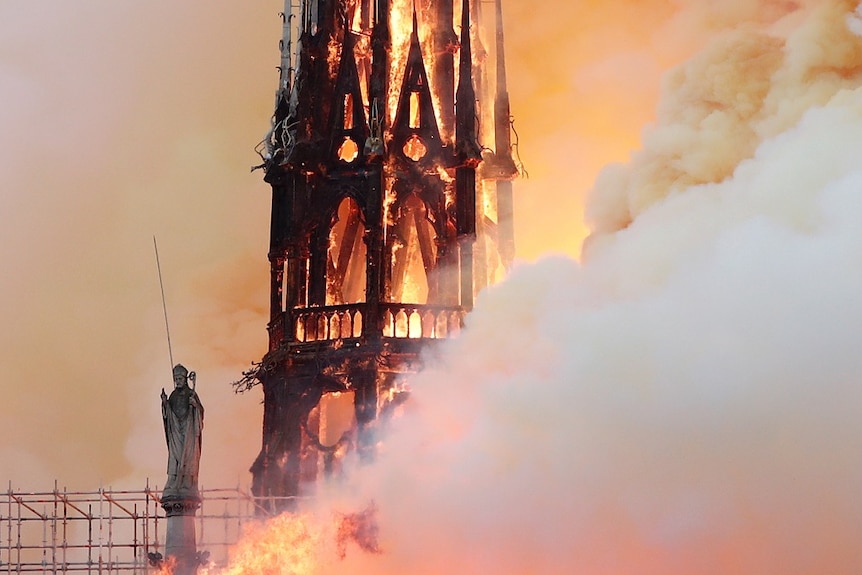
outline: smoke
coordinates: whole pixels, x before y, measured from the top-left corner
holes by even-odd
[[[393,552],[373,565],[376,572],[398,572],[410,565],[422,572],[570,573],[573,567],[584,573],[855,573],[862,564],[856,539],[862,520],[855,489],[862,473],[859,379],[862,367],[855,344],[862,315],[857,300],[862,278],[855,264],[862,256],[859,156],[851,144],[862,134],[857,96],[808,113],[800,124],[766,145],[732,178],[692,198],[680,196],[654,207],[581,268],[568,259],[554,258],[517,269],[506,282],[483,295],[462,339],[445,350],[439,367],[420,376],[405,415],[389,433],[379,468],[368,470],[359,487],[379,505],[384,548]],[[822,162],[811,145],[834,151],[832,161]]]
[[[377,463],[355,471],[321,498],[319,516],[375,502],[382,554],[369,555],[349,546],[344,562],[322,555],[317,573],[556,573],[727,574],[858,573],[862,567],[862,508],[857,493],[862,471],[862,358],[857,350],[862,315],[862,161],[862,101],[859,17],[848,2],[820,2],[778,19],[721,33],[701,53],[668,76],[656,124],[644,133],[644,146],[627,165],[608,168],[599,178],[589,204],[596,230],[583,265],[561,255],[517,266],[504,282],[482,293],[461,337],[446,343],[412,384],[413,396],[387,430]]]
[[[158,408],[160,388],[172,384],[152,237],[158,236],[175,360],[197,370],[207,417],[203,470],[205,484],[231,484],[244,477],[259,444],[259,397],[235,398],[228,384],[265,348],[266,263],[268,196],[259,175],[248,172],[257,159],[252,149],[268,125],[276,73],[280,2],[274,0],[254,11],[227,1],[120,3],[95,0],[34,2],[11,0],[0,3],[0,193],[0,261],[4,262],[0,290],[0,356],[3,366],[0,417],[0,477],[23,490],[51,489],[55,478],[73,490],[126,481],[140,488],[148,476],[156,484],[164,481],[166,453]],[[228,423],[239,417],[249,428]],[[239,44],[224,40],[236,36],[244,39]]]
[[[816,6],[819,1],[794,2],[741,0],[721,3],[690,0],[675,2],[646,1],[636,2],[590,0],[573,3],[553,3],[505,2],[507,57],[514,116],[530,178],[519,181],[516,202],[517,241],[519,256],[534,259],[551,249],[577,256],[589,226],[583,224],[586,193],[601,168],[609,163],[622,161],[641,145],[640,129],[657,120],[659,86],[663,73],[709,46],[715,38],[741,31],[765,30],[807,17],[806,6]],[[590,228],[596,229],[596,216],[590,217]],[[696,79],[689,82],[696,88]]]
[[[658,109],[656,124],[644,132],[644,147],[633,155],[629,164],[607,167],[599,177],[588,215],[597,233],[620,230],[662,198],[702,184],[723,182],[765,141],[787,130],[811,107],[826,104],[839,90],[856,88],[861,77],[858,68],[862,50],[858,36],[851,31],[849,14],[855,6],[852,2],[820,2],[804,12],[804,21],[786,37],[748,26],[737,28],[722,34],[695,57],[665,77],[663,101]],[[801,19],[795,12],[787,21]]]
[[[0,4],[0,205],[0,303],[0,394],[0,476],[22,489],[51,489],[55,478],[72,489],[163,481],[165,455],[157,399],[161,387],[171,383],[152,239],[158,237],[175,360],[198,372],[201,396],[207,408],[202,482],[213,487],[243,477],[260,444],[260,394],[234,397],[227,384],[265,351],[269,191],[259,174],[247,171],[258,159],[251,150],[268,126],[277,74],[280,0],[257,3],[254,8],[226,0],[134,3],[6,0]],[[510,88],[524,155],[531,175],[517,199],[519,255],[530,259],[549,249],[576,254],[585,231],[581,222],[583,191],[599,167],[622,156],[637,143],[637,129],[651,117],[660,71],[692,50],[686,24],[671,48],[658,46],[654,38],[666,37],[677,12],[658,0],[627,7],[621,1],[565,6],[506,1]],[[555,111],[567,103],[566,122]],[[656,34],[643,32],[648,22]]]

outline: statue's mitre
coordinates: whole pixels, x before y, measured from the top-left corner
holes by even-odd
[[[183,377],[187,377],[188,375],[188,371],[182,364],[178,364],[174,366],[173,370],[173,374],[174,376],[178,375],[182,375]]]

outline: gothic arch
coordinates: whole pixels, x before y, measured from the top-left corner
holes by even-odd
[[[326,305],[336,305],[348,303],[357,303],[365,301],[367,251],[363,238],[365,230],[365,219],[362,209],[352,195],[342,195],[333,210],[329,227],[326,275]]]

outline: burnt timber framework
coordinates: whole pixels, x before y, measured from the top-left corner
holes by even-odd
[[[363,459],[373,457],[376,427],[403,397],[403,377],[420,369],[420,349],[432,342],[458,333],[478,291],[496,279],[511,263],[514,252],[511,180],[519,173],[512,158],[511,125],[504,59],[501,0],[495,0],[494,43],[490,53],[485,49],[482,4],[473,0],[325,0],[286,0],[279,84],[272,127],[258,149],[272,197],[270,246],[271,290],[268,353],[238,384],[242,388],[262,383],[264,406],[262,450],[251,467],[255,497],[295,497],[321,475],[336,471],[343,453],[353,450]],[[496,151],[481,144],[493,141]]]

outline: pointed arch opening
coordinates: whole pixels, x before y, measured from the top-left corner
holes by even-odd
[[[409,98],[409,110],[408,127],[412,129],[417,129],[421,128],[421,115],[420,93],[417,91],[411,91]]]
[[[433,299],[434,290],[431,280],[436,265],[437,251],[434,226],[429,216],[429,210],[425,202],[412,192],[398,207],[395,224],[395,240],[391,245],[392,285],[392,301],[419,304],[425,304]]]
[[[365,227],[360,207],[352,197],[346,197],[340,201],[329,235],[329,245],[327,257],[326,298],[326,305],[334,305],[365,302],[366,280],[366,246],[363,238]]]

